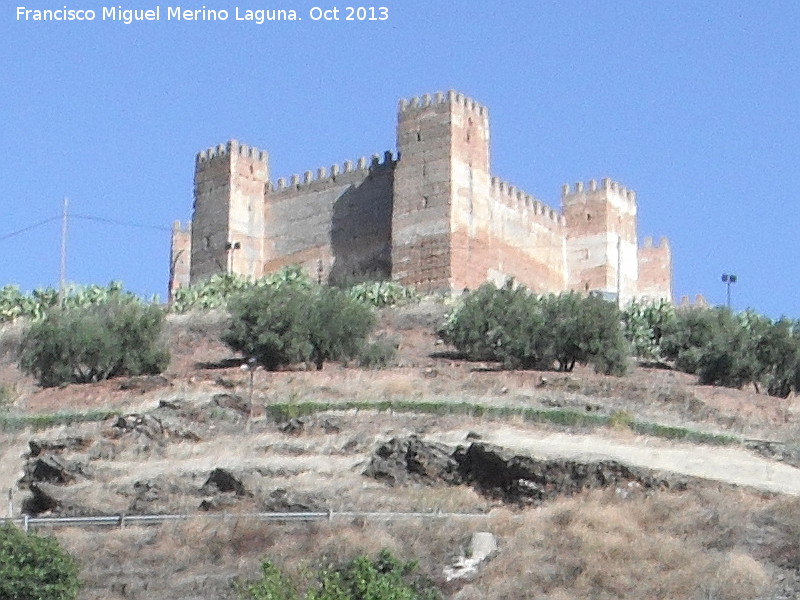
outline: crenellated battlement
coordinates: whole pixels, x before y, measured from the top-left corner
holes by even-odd
[[[636,202],[636,195],[635,191],[628,189],[621,184],[608,178],[604,178],[599,181],[592,179],[587,182],[576,182],[573,187],[566,183],[562,187],[562,198],[566,198],[583,194],[596,192],[600,190],[605,190],[616,193],[632,202]]]
[[[302,176],[295,173],[288,178],[279,178],[274,184],[270,181],[267,188],[269,192],[280,192],[292,190],[298,190],[306,186],[326,181],[333,182],[342,175],[361,172],[365,173],[382,166],[390,166],[396,164],[399,158],[390,151],[385,151],[382,160],[380,155],[374,153],[370,159],[363,156],[358,159],[355,163],[350,160],[344,161],[341,165],[335,164],[330,167],[330,171],[325,167],[321,167],[313,171],[305,171]]]
[[[434,106],[447,104],[461,106],[474,113],[484,118],[488,118],[488,109],[476,101],[464,95],[453,90],[446,92],[437,92],[433,94],[426,94],[422,96],[416,96],[409,99],[401,99],[398,103],[398,113],[405,113],[423,109]]]
[[[233,154],[237,154],[244,157],[249,158],[265,163],[268,161],[268,152],[245,144],[241,144],[235,140],[231,140],[224,144],[220,144],[197,153],[196,158],[196,164],[208,162],[217,158],[229,156]]]
[[[668,239],[638,238],[636,192],[607,177],[563,185],[559,204],[551,206],[502,178],[492,176],[488,107],[452,89],[398,100],[395,150],[276,178],[270,177],[269,152],[231,140],[196,153],[193,222],[173,222],[171,286],[193,283],[219,272],[233,272],[258,277],[290,264],[300,264],[320,281],[353,281],[366,277],[391,279],[429,291],[474,289],[487,280],[496,281],[512,276],[539,292],[598,290],[626,301],[631,297],[671,298],[671,252]],[[232,240],[241,244],[240,252],[225,252]]]
[[[561,225],[565,224],[564,217],[556,210],[529,194],[500,178],[496,177],[491,177],[491,193],[493,198],[501,201],[505,204],[516,210],[521,214],[527,214],[540,217]]]
[[[670,248],[668,238],[662,236],[659,241],[655,244],[652,236],[646,236],[643,241],[642,249],[667,250]]]

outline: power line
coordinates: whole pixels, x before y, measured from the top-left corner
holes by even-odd
[[[129,221],[126,221],[73,213],[68,215],[68,219],[77,219],[105,223],[128,227],[148,229],[169,232],[171,228]],[[63,218],[63,215],[57,215],[32,224],[4,235],[0,236],[0,241],[4,241],[47,224]]]
[[[57,220],[62,217],[59,215],[38,222],[2,236],[0,236],[0,241],[6,240],[41,226]]]
[[[113,224],[122,226],[157,230],[162,231],[171,231],[171,228],[147,224],[138,223],[129,221],[125,221],[87,215],[75,214],[74,213],[70,215],[71,218]]]

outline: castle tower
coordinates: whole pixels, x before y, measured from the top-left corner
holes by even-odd
[[[230,140],[226,145],[220,145],[200,153],[196,156],[195,177],[195,202],[192,222],[190,280],[192,284],[218,273],[230,272],[253,277],[261,276],[263,268],[264,221],[265,188],[269,177],[268,153]]]
[[[638,270],[637,296],[643,299],[654,301],[661,300],[672,301],[672,263],[670,246],[666,237],[662,237],[658,244],[654,244],[651,236],[644,239],[644,245],[638,249]]]
[[[168,292],[170,300],[173,298],[175,292],[178,288],[188,286],[190,282],[191,240],[191,222],[183,227],[179,220],[173,223],[170,253],[171,251],[169,278],[169,287]]]
[[[457,254],[466,247],[470,229],[488,204],[490,183],[488,110],[462,95],[451,91],[446,94],[440,93],[401,101],[398,110],[397,145],[400,159],[395,172],[392,226],[392,270],[394,279],[424,291],[458,289],[468,284],[465,266]]]
[[[608,179],[598,182],[594,180],[585,185],[579,181],[572,190],[568,184],[562,189],[562,204],[567,230],[566,248],[567,254],[568,288],[580,292],[597,292],[618,296],[622,306],[637,294],[638,267],[637,244],[637,209],[635,193]]]

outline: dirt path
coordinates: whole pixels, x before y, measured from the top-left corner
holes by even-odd
[[[665,471],[754,488],[759,490],[800,496],[800,469],[772,460],[760,457],[746,450],[729,447],[704,446],[672,442],[641,436],[633,436],[629,439],[620,439],[600,434],[571,434],[512,427],[501,425],[486,424],[480,430],[482,440],[517,452],[543,458],[587,459],[612,459],[629,465]],[[463,436],[457,441],[454,436],[444,434],[440,440],[447,443],[463,443]]]

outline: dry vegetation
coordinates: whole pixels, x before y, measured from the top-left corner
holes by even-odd
[[[234,598],[230,583],[236,577],[254,577],[261,559],[268,556],[300,580],[307,580],[315,567],[388,548],[404,559],[418,559],[424,573],[440,583],[446,598],[462,600],[613,598],[765,599],[794,598],[800,589],[800,500],[716,483],[694,484],[686,490],[645,491],[637,488],[592,490],[534,508],[508,507],[465,486],[452,487],[415,485],[391,487],[360,474],[377,442],[410,434],[456,444],[472,431],[502,441],[504,423],[464,417],[358,412],[330,413],[299,432],[286,433],[265,416],[261,406],[277,403],[410,400],[569,409],[600,414],[629,414],[632,418],[794,444],[800,430],[800,407],[794,398],[783,400],[735,390],[698,386],[692,377],[667,370],[637,368],[621,380],[582,371],[569,375],[539,372],[504,372],[452,358],[431,332],[445,310],[440,305],[423,305],[383,311],[383,333],[402,339],[396,367],[372,371],[332,364],[319,373],[299,370],[255,375],[253,427],[244,435],[244,418],[226,410],[209,409],[210,398],[220,393],[247,395],[248,378],[239,371],[235,358],[215,337],[226,326],[224,313],[172,316],[166,333],[174,356],[163,386],[122,389],[119,381],[43,390],[17,371],[13,357],[20,328],[0,328],[0,383],[13,391],[12,413],[23,414],[110,408],[125,414],[152,411],[182,431],[189,429],[197,438],[168,437],[162,440],[113,432],[113,420],[38,431],[0,431],[0,486],[15,487],[24,467],[28,439],[83,436],[94,440],[93,450],[63,456],[86,461],[89,477],[66,487],[80,512],[113,513],[132,510],[137,483],[151,485],[156,497],[138,505],[142,512],[195,512],[199,518],[172,525],[107,530],[61,529],[56,534],[83,563],[84,599]],[[361,519],[302,524],[268,524],[235,515],[265,509],[264,500],[279,489],[290,502],[328,510],[479,512],[486,516],[471,520],[406,521],[384,524]],[[211,511],[228,517],[209,519],[199,508],[204,480],[218,466],[243,472],[250,494]],[[464,552],[472,532],[491,531],[498,537],[499,551],[470,580],[445,583],[441,570]],[[619,428],[595,432],[623,444],[667,444],[631,435],[622,419]],[[538,436],[557,427],[511,422],[507,434]],[[179,402],[192,418],[176,417],[158,404]]]

